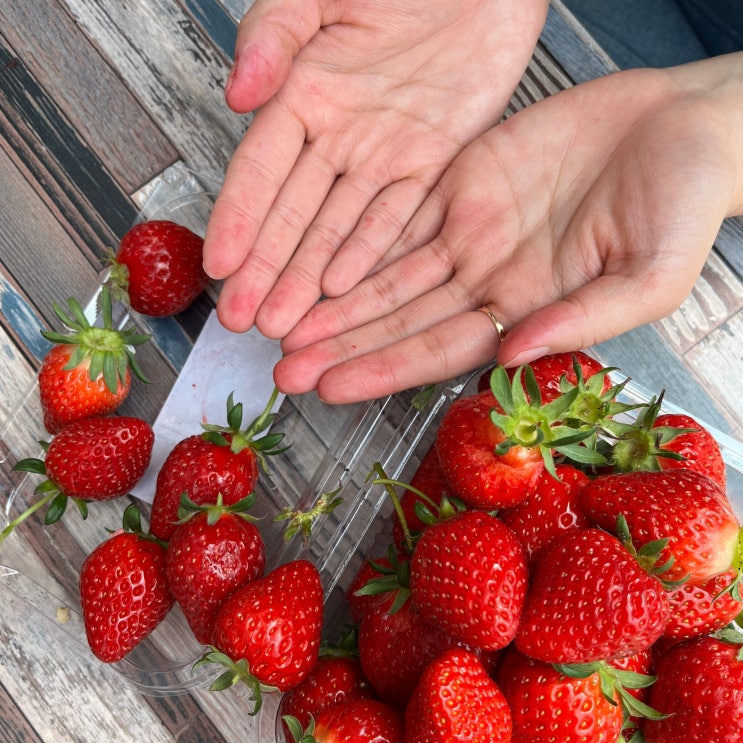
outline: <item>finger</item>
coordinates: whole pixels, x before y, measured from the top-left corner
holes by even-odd
[[[234,63],[225,87],[225,97],[230,108],[239,113],[246,113],[262,105],[274,95],[289,75],[293,59],[318,31],[322,24],[322,11],[319,0],[258,0],[244,15],[239,25],[235,47]]]
[[[268,104],[256,117],[235,152],[227,170],[223,185],[213,207],[207,226],[204,245],[204,268],[213,279],[221,279],[231,275],[241,264],[252,247],[269,210],[302,151],[305,139],[304,126],[279,104]]]
[[[319,208],[325,195],[331,187],[335,177],[334,171],[308,148],[297,161],[296,165],[276,199],[252,247],[242,263],[225,282],[220,293],[221,318],[225,318],[231,328],[248,329],[255,321],[257,312],[291,258],[299,238],[304,232]],[[272,337],[264,325],[261,332]],[[298,298],[288,297],[291,304]]]
[[[641,325],[657,320],[675,310],[681,303],[691,287],[676,285],[670,292],[658,291],[657,282],[653,291],[650,284],[645,286],[638,276],[604,275],[590,282],[562,299],[534,311],[510,329],[498,354],[499,363],[511,367],[527,363],[545,354],[580,350],[612,338]]]
[[[453,265],[445,245],[437,241],[403,257],[386,269],[368,278],[340,297],[327,299],[312,307],[290,332],[284,338],[282,345],[285,353],[291,353],[304,347],[344,333],[387,316],[418,298],[445,284],[453,276]],[[408,280],[413,275],[416,281]]]
[[[277,280],[260,309],[256,318],[257,327],[269,337],[283,338],[321,296],[321,282],[323,273],[339,246],[353,230],[364,210],[379,192],[379,183],[357,175],[340,176],[330,189],[324,189],[327,196],[311,224],[304,223],[292,234],[284,234],[279,238],[272,233],[273,223],[272,214],[280,211],[282,202],[292,203],[301,198],[302,189],[318,191],[318,182],[310,178],[288,190],[295,177],[293,173],[286,190],[281,193],[261,235],[261,242],[265,239],[270,243],[289,245],[295,248],[291,260]]]
[[[406,179],[392,184],[379,193],[364,212],[353,231],[331,258],[322,276],[322,292],[328,296],[338,296],[349,291],[373,269],[401,235],[406,225],[428,192],[429,186],[420,182]]]
[[[492,359],[497,352],[500,341],[492,323],[485,314],[477,311],[466,311],[446,318],[423,330],[374,350],[348,359],[323,358],[321,349],[309,349],[310,353],[302,352],[284,357],[276,367],[274,377],[278,386],[290,394],[303,390],[316,388],[321,399],[333,403],[347,403],[372,399],[413,387],[445,380],[473,370]]]

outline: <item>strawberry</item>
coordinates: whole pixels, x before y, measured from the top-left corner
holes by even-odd
[[[540,390],[542,402],[549,402],[563,393],[567,385],[575,385],[579,383],[579,379],[586,381],[595,374],[601,374],[601,392],[607,392],[611,386],[611,381],[609,375],[610,369],[605,369],[601,363],[583,351],[577,351],[545,355],[529,363],[534,374],[536,382]],[[480,377],[477,388],[481,391],[489,389],[491,369]],[[513,379],[517,369],[508,369],[509,378]]]
[[[612,466],[620,472],[667,470],[679,468],[695,470],[715,481],[724,494],[726,486],[726,475],[725,464],[720,446],[710,432],[689,415],[678,413],[661,414],[663,394],[650,401],[631,426],[619,436],[612,448]]]
[[[214,505],[221,494],[223,504],[229,506],[247,497],[255,490],[260,468],[266,468],[266,456],[278,454],[286,449],[278,446],[284,436],[280,433],[265,433],[275,418],[271,411],[278,391],[274,391],[264,411],[245,429],[241,429],[243,412],[242,404],[234,402],[232,394],[227,401],[227,425],[203,424],[204,432],[187,437],[179,442],[167,456],[158,473],[152,507],[150,529],[155,536],[167,542],[175,531],[182,494],[186,493],[189,499],[200,505]]]
[[[376,610],[379,605],[387,601],[389,591],[408,587],[399,584],[398,579],[403,562],[407,561],[407,556],[398,556],[392,549],[386,556],[366,559],[355,575],[346,593],[346,598],[351,620],[357,624],[361,622],[364,616],[371,611]],[[382,578],[386,578],[386,583],[381,586],[379,584]]]
[[[20,523],[38,509],[49,503],[45,518],[46,525],[59,521],[65,511],[70,498],[75,501],[84,519],[87,515],[87,502],[113,499],[128,493],[140,479],[148,467],[154,442],[154,433],[146,421],[133,417],[119,416],[115,417],[84,419],[68,424],[48,443],[43,443],[45,450],[44,459],[31,458],[19,460],[12,469],[45,476],[45,480],[36,487],[35,493],[43,496],[0,534],[0,542]]]
[[[527,588],[527,567],[523,549],[513,532],[495,516],[477,511],[465,511],[430,526],[424,531],[415,547],[410,564],[410,590],[413,601],[424,618],[439,625],[455,638],[471,646],[492,650],[504,647],[512,640],[516,632]]]
[[[203,238],[183,226],[167,220],[151,220],[135,225],[125,234],[111,263],[111,271],[108,281],[117,295],[129,303],[133,310],[148,316],[159,317],[173,315],[186,309],[207,286],[209,279],[203,268]]]
[[[45,428],[51,435],[59,432],[64,425],[79,419],[106,415],[116,410],[127,396],[131,386],[131,371],[142,380],[146,380],[135,360],[133,347],[147,341],[150,336],[138,333],[132,327],[119,331],[113,327],[111,295],[105,287],[100,292],[102,327],[90,325],[79,303],[73,298],[68,299],[69,315],[58,305],[53,305],[54,312],[70,332],[42,331],[42,335],[54,344],[44,357],[38,375],[39,392]]]
[[[652,715],[642,703],[638,704],[633,694],[638,688],[647,687],[652,681],[652,677],[630,670],[621,670],[603,662],[570,667],[553,665],[527,657],[511,645],[505,654],[496,674],[496,682],[502,690],[511,710],[513,729],[512,742],[518,743],[616,743],[623,724],[623,708],[632,711],[636,709]]]
[[[185,497],[179,514],[182,521],[175,530],[168,544],[166,554],[166,572],[171,589],[196,639],[203,644],[211,643],[215,617],[227,597],[240,586],[263,575],[266,562],[264,542],[258,529],[251,521],[247,511],[253,504],[255,497],[249,497],[230,506],[222,506],[220,497],[215,506],[198,506]]]
[[[678,641],[712,633],[728,625],[743,609],[739,590],[730,590],[736,583],[738,572],[735,567],[699,583],[685,582],[669,591],[670,616],[662,635],[663,638]]]
[[[657,679],[650,691],[649,701],[652,706],[668,715],[662,720],[644,720],[642,729],[647,743],[739,743],[743,738],[743,633],[732,628],[718,636],[705,636],[674,645],[661,656],[656,667]]]
[[[641,567],[629,544],[624,544],[617,537],[595,528],[563,532],[554,538],[541,552],[535,564],[515,643],[519,650],[530,657],[549,663],[586,663],[634,654],[652,645],[661,634],[669,613],[668,597],[661,581]]]
[[[557,534],[563,531],[591,526],[594,524],[585,513],[578,496],[580,491],[590,481],[585,473],[569,464],[559,464],[555,467],[557,478],[544,470],[532,489],[528,491],[524,500],[517,505],[499,510],[498,516],[515,534],[521,543],[529,560]]]
[[[489,675],[476,655],[468,650],[456,648],[445,651],[427,666],[418,683],[405,711],[405,743],[455,743],[467,741],[486,741],[490,743],[508,743],[511,739],[511,714],[503,693]]]
[[[132,505],[124,513],[124,529],[115,532],[88,555],[80,571],[79,588],[87,640],[94,655],[105,663],[120,661],[154,630],[167,615],[174,603],[165,572],[165,545],[141,533],[138,508]]]
[[[363,674],[358,658],[349,655],[321,654],[308,676],[299,684],[284,694],[281,701],[279,713],[282,717],[287,716],[296,719],[302,728],[306,728],[312,719],[317,720],[319,712],[331,706],[358,699],[368,699],[373,697],[372,691]],[[291,730],[284,728],[288,738]]]
[[[350,741],[361,743],[404,743],[404,726],[402,714],[396,709],[378,700],[370,699],[352,699],[325,709],[320,712],[316,721],[311,721],[305,731],[295,718],[287,717],[283,720],[290,731],[289,741],[297,743],[346,743]]]
[[[206,654],[197,664],[216,662],[224,664],[228,669],[212,685],[212,689],[224,689],[242,680],[250,686],[255,704],[253,714],[259,710],[262,702],[261,692],[267,688],[286,691],[302,682],[311,671],[319,655],[323,614],[323,592],[317,568],[308,560],[296,560],[279,566],[262,578],[246,583],[229,596],[218,612],[213,631],[214,651]]]
[[[701,473],[688,469],[675,469],[666,471],[611,474],[598,477],[582,490],[580,496],[587,513],[600,526],[608,530],[613,529],[620,514],[625,518],[635,544],[640,545],[659,539],[669,540],[660,557],[665,561],[672,561],[661,577],[669,581],[687,580],[691,583],[700,583],[732,566],[736,556],[740,527],[718,485]]]

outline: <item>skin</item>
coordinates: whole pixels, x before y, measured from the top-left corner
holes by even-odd
[[[268,337],[282,338],[325,291],[334,295],[350,287],[336,270],[325,276],[326,265],[338,250],[366,270],[373,268],[378,245],[392,243],[453,158],[469,143],[499,120],[529,60],[546,16],[547,0],[372,0],[258,0],[241,21],[236,44],[236,63],[227,86],[226,101],[235,111],[245,112],[261,107],[234,155],[208,225],[204,249],[204,268],[213,278],[225,279],[218,306],[219,319],[229,329],[241,332],[254,324]]]
[[[583,348],[673,312],[692,289],[724,217],[743,212],[742,93],[743,55],[735,54],[667,70],[631,70],[584,84],[540,102],[496,125],[529,59],[547,8],[544,0],[412,4],[399,1],[259,0],[242,21],[226,101],[238,112],[261,107],[231,163],[207,230],[204,267],[213,277],[225,279],[217,310],[224,326],[237,331],[256,325],[266,336],[280,338],[285,355],[273,374],[279,389],[294,395],[314,389],[328,402],[363,400],[457,375],[495,358],[509,367],[548,353]],[[473,310],[487,304],[509,332],[501,344],[488,316]]]

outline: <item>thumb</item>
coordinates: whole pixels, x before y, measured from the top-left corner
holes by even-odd
[[[281,86],[288,76],[293,59],[318,31],[323,23],[323,0],[257,0],[242,18],[238,28],[233,65],[225,87],[225,96],[228,106],[238,113],[245,113],[255,109],[267,101]]]
[[[647,323],[655,321],[677,309],[686,296],[683,287],[676,286],[660,287],[656,284],[651,288],[635,275],[623,276],[600,276],[564,298],[536,310],[517,323],[509,330],[498,351],[498,362],[508,368],[528,363],[545,354],[568,352],[584,349]]]

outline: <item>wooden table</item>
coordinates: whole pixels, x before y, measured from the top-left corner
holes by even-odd
[[[0,411],[3,502],[17,481],[8,468],[36,439],[39,422],[23,418],[24,396],[32,395],[35,375],[46,347],[38,331],[53,324],[52,302],[91,295],[98,285],[105,252],[126,232],[164,170],[179,163],[217,182],[251,117],[232,114],[222,102],[242,2],[235,0],[142,0],[126,3],[115,0],[0,0],[0,181],[2,188],[0,219]],[[75,603],[74,576],[85,555],[81,524],[70,519],[51,530],[31,519],[0,548],[0,564],[20,570],[34,581],[20,585],[0,567],[0,738],[4,741],[205,741],[257,740],[257,732],[240,693],[219,695],[200,689],[178,696],[143,696],[116,672],[95,660],[86,649],[75,614],[66,623],[56,610]],[[666,386],[667,397],[726,432],[743,437],[743,408],[735,391],[743,368],[743,227],[738,220],[727,221],[690,299],[673,316],[598,347],[596,353],[655,391]],[[541,41],[509,109],[509,114],[571,84],[607,73],[612,64],[557,2],[553,4]],[[168,353],[145,355],[143,362],[157,372],[161,391],[136,411],[153,418],[214,302],[214,290],[181,317],[157,324],[157,334]],[[284,404],[286,420],[314,421],[327,413],[311,394]],[[305,479],[316,464],[309,458],[288,475]],[[323,424],[312,431],[319,441],[333,434]],[[99,526],[111,515],[104,510],[91,519]],[[338,411],[331,429],[345,419]]]

